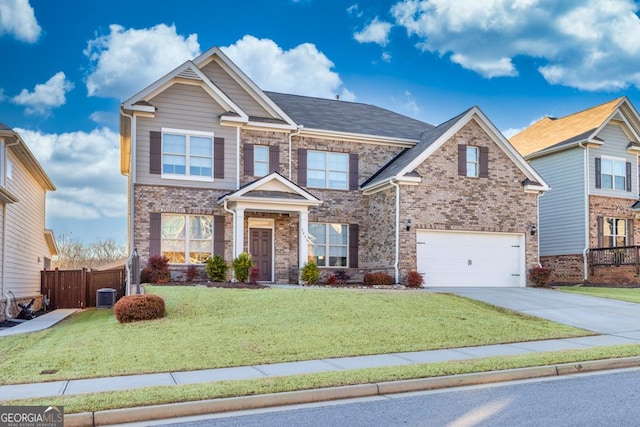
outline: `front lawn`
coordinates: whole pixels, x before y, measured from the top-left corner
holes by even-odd
[[[614,299],[636,303],[640,303],[640,288],[626,288],[604,287],[573,286],[572,286],[557,287],[562,291],[598,297],[609,298]]]
[[[146,289],[165,298],[167,315],[164,319],[119,325],[111,310],[90,309],[75,315],[52,328],[41,332],[0,338],[0,383],[5,384],[145,373],[202,369],[384,353],[426,350],[589,335],[589,332],[512,312],[456,296],[415,291],[377,291],[306,289],[277,289],[251,290],[155,286]]]

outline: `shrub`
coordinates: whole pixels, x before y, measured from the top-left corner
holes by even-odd
[[[225,282],[227,278],[227,272],[229,267],[220,254],[215,254],[212,259],[211,257],[207,259],[206,264],[205,270],[207,277],[216,282]]]
[[[308,261],[302,268],[300,273],[300,277],[301,281],[308,285],[312,285],[318,282],[319,276],[319,269],[314,261]]]
[[[369,286],[389,286],[394,284],[394,278],[388,274],[383,272],[376,272],[374,273],[369,273],[365,274],[364,279],[364,285]]]
[[[416,271],[409,271],[407,274],[406,278],[406,282],[408,287],[422,287],[424,283],[424,279],[422,275]]]
[[[198,267],[194,265],[189,265],[186,270],[185,277],[187,282],[192,282],[199,277],[200,273]]]
[[[327,279],[326,283],[329,285],[334,285],[338,284],[338,280],[335,274],[331,274]]]
[[[119,323],[126,323],[145,320],[159,319],[165,316],[165,302],[160,296],[152,294],[144,294],[140,295],[131,295],[122,297],[114,306],[114,314]]]
[[[350,279],[350,275],[346,271],[342,270],[337,270],[339,271],[334,272],[333,277],[334,275],[336,279],[338,284],[345,284]]]
[[[250,271],[249,279],[249,283],[253,285],[257,285],[257,280],[259,272],[259,269],[256,267],[252,267]]]
[[[141,283],[151,283],[160,284],[169,282],[171,278],[171,273],[168,265],[169,259],[161,255],[157,255],[150,257],[146,267],[141,272],[140,279]]]
[[[534,285],[540,287],[544,286],[548,283],[551,273],[550,269],[541,266],[537,266],[529,270],[529,278]]]
[[[249,277],[251,267],[253,266],[253,263],[251,255],[243,251],[237,258],[232,261],[232,266],[236,280],[240,282],[246,282]]]

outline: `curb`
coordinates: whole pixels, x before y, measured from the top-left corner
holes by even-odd
[[[141,407],[116,409],[65,415],[64,420],[65,427],[75,427],[98,426],[165,419],[280,406],[400,393],[423,391],[464,386],[478,385],[519,380],[567,375],[597,371],[636,367],[640,367],[640,355],[626,358],[611,359],[497,371],[387,382],[268,394],[217,399]]]

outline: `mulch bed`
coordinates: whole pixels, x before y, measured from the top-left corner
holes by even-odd
[[[270,288],[267,285],[255,284],[240,282],[167,282],[169,283],[157,284],[151,284],[154,286],[193,286],[214,287],[218,288],[241,289],[261,289]]]

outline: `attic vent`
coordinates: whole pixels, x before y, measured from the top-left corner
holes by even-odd
[[[188,67],[180,73],[179,72],[178,77],[183,78],[196,80],[200,80],[200,78],[196,73],[191,67]]]

